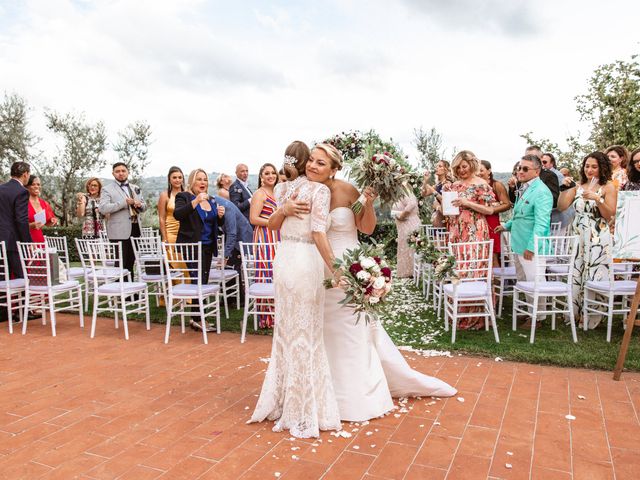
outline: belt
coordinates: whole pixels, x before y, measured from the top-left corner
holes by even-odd
[[[311,239],[296,236],[288,235],[281,235],[281,240],[284,241],[289,241],[299,243],[314,244],[314,241]]]

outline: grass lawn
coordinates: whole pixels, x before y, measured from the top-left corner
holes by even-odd
[[[613,370],[623,333],[622,321],[615,318],[611,343],[606,342],[606,327],[604,323],[594,330],[584,331],[578,328],[578,343],[573,343],[569,326],[564,324],[560,317],[557,321],[556,331],[550,329],[550,320],[544,322],[536,331],[535,344],[529,344],[529,330],[520,329],[514,332],[511,328],[511,301],[506,301],[502,319],[498,319],[499,343],[494,342],[493,331],[470,331],[458,330],[456,344],[451,344],[451,332],[444,332],[444,322],[437,320],[434,312],[426,302],[420,291],[408,280],[398,280],[390,296],[390,305],[382,319],[386,329],[397,345],[427,350],[444,350],[502,359],[561,366]],[[627,356],[625,367],[630,370],[640,371],[640,328],[636,327]],[[221,315],[222,330],[241,333],[242,310],[230,309],[230,318],[226,319]],[[151,317],[154,323],[163,323],[167,320],[164,308],[158,308],[152,299]],[[252,317],[248,323],[247,334],[254,334]],[[259,330],[257,334],[271,334],[271,330]],[[174,317],[173,324],[179,324],[179,317]]]

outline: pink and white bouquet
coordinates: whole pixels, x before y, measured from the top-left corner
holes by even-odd
[[[385,302],[386,298],[392,287],[391,268],[382,254],[382,248],[375,244],[363,244],[356,248],[346,251],[341,258],[335,260],[334,267],[342,272],[339,286],[345,291],[345,298],[339,302],[343,306],[352,308],[357,315],[356,324],[363,315],[366,323],[377,319],[378,313]],[[324,281],[325,288],[334,288],[332,278]]]
[[[368,145],[363,151],[362,157],[353,163],[349,171],[349,177],[361,190],[370,185],[377,192],[382,203],[392,203],[411,193],[411,188],[409,184],[410,172],[391,156],[390,152],[375,152],[373,145]],[[360,212],[366,203],[366,198],[363,193],[351,207],[355,214]]]

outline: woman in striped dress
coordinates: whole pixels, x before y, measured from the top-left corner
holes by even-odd
[[[258,189],[251,198],[250,215],[250,222],[254,227],[253,243],[275,243],[280,241],[279,231],[269,230],[267,226],[269,218],[278,207],[274,195],[274,188],[279,178],[277,170],[274,165],[267,163],[260,168],[258,178]],[[266,269],[258,272],[258,282],[262,277],[266,283],[272,281],[272,262],[275,255],[275,248],[270,247],[263,249],[259,249],[258,253],[265,261],[262,265],[258,262],[258,268]],[[258,315],[260,328],[273,328],[273,315]],[[265,301],[265,305],[259,305],[259,310],[273,312],[273,307],[270,301]]]

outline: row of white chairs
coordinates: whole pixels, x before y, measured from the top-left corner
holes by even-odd
[[[130,314],[141,313],[146,317],[147,330],[150,328],[149,297],[164,298],[167,312],[165,343],[169,340],[171,318],[180,315],[182,332],[185,333],[185,318],[199,316],[203,333],[203,341],[207,344],[206,321],[214,315],[218,334],[220,329],[219,295],[223,295],[226,315],[228,319],[227,297],[235,297],[237,307],[240,301],[239,275],[236,271],[225,268],[222,257],[213,258],[208,283],[200,280],[202,244],[163,244],[157,236],[147,235],[133,240],[136,257],[136,275],[120,267],[121,245],[100,239],[75,239],[82,267],[70,267],[67,237],[45,237],[46,243],[18,243],[25,278],[9,280],[4,242],[1,249],[0,306],[9,307],[9,331],[13,334],[13,315],[17,315],[23,323],[22,330],[26,334],[28,313],[31,309],[41,311],[46,324],[46,310],[50,311],[52,335],[56,335],[55,312],[77,310],[80,318],[80,325],[84,326],[83,307],[88,305],[89,293],[93,293],[93,308],[91,338],[95,336],[97,314],[106,311],[113,312],[116,329],[122,316],[125,338],[129,338],[127,319]],[[275,297],[271,274],[275,244],[259,243],[241,243],[242,270],[245,281],[245,300],[241,340],[245,342],[247,321],[251,314],[254,318],[254,329],[258,328],[258,315],[275,315],[272,307]],[[57,251],[65,280],[57,284],[52,282],[59,265],[52,265],[49,251]],[[84,306],[82,300],[82,286],[86,292]],[[224,252],[223,238],[218,251]]]

